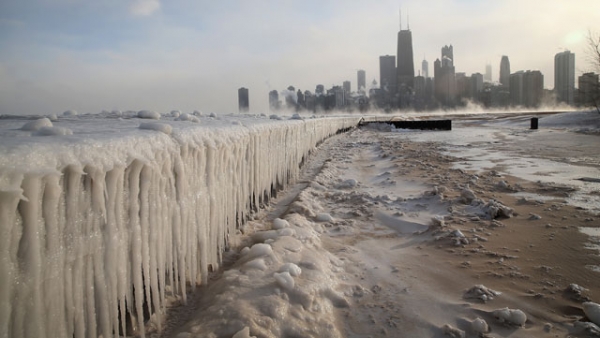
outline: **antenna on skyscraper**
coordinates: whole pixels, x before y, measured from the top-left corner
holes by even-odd
[[[399,16],[400,30],[402,30],[401,21],[401,6],[399,9]]]
[[[409,18],[409,14],[407,9],[407,30],[410,30]]]

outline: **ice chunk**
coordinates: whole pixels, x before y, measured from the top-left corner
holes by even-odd
[[[275,120],[282,120],[282,119],[279,115],[273,114],[272,113],[269,117],[270,119]]]
[[[248,250],[248,251],[246,255],[245,255],[247,259],[250,259],[260,257],[268,256],[272,254],[272,247],[268,244],[263,243],[259,243],[254,245]]]
[[[172,132],[172,127],[168,124],[164,123],[150,122],[140,123],[139,129],[146,130],[152,130],[161,132],[165,134],[170,135]]]
[[[298,114],[299,113],[295,113],[295,115],[294,113],[290,119],[293,120],[303,120],[303,117]]]
[[[291,276],[296,277],[300,275],[301,273],[301,268],[297,265],[293,263],[286,263],[279,268],[279,272],[288,272]]]
[[[185,113],[178,115],[179,116],[175,119],[178,121],[188,121],[197,123],[201,121],[197,118],[197,117],[190,114]]]
[[[252,260],[244,264],[244,268],[247,269],[252,269],[259,270],[263,271],[267,269],[267,266],[263,258],[258,258],[253,260]]]
[[[316,221],[319,222],[331,222],[333,221],[333,217],[328,213],[320,213],[316,215]]]
[[[497,319],[502,323],[505,323],[513,325],[522,326],[526,323],[527,319],[526,314],[522,311],[518,309],[501,308],[503,309],[494,310],[492,314]]]
[[[273,276],[275,278],[277,285],[283,289],[288,291],[293,290],[295,286],[295,282],[293,278],[290,274],[289,272],[285,271],[286,272],[278,273],[274,273]]]
[[[358,182],[357,180],[353,179],[348,179],[337,185],[339,186],[336,186],[340,189],[351,189],[357,186]]]
[[[137,117],[139,118],[148,119],[153,119],[157,120],[160,119],[160,114],[156,112],[147,110],[142,110],[137,113]]]
[[[63,111],[63,116],[69,117],[67,116],[76,116],[78,115],[77,111],[73,110],[68,110],[64,112]]]
[[[59,136],[72,135],[73,133],[70,129],[63,127],[55,127],[51,126],[53,127],[42,127],[36,131],[33,135],[36,136]]]
[[[285,228],[280,230],[276,233],[280,236],[294,236],[295,234],[295,230],[291,228]]]
[[[280,218],[276,218],[273,222],[273,229],[281,229],[286,228],[290,226],[287,220],[285,220]]]
[[[180,116],[181,114],[182,113],[178,110],[172,110],[170,114],[171,116],[176,118]]]
[[[490,200],[483,208],[484,212],[488,215],[490,219],[503,218],[508,218],[512,217],[513,211],[512,209],[495,200]]]
[[[600,325],[600,304],[599,304],[592,302],[585,302],[582,304],[583,310],[586,315],[590,320],[592,322],[597,325]]]
[[[21,130],[28,131],[36,131],[44,127],[52,127],[53,125],[49,118],[42,118],[36,120],[30,121],[24,124],[21,128]]]

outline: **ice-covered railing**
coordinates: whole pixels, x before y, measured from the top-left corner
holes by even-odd
[[[299,164],[318,143],[339,130],[355,126],[360,118],[328,118],[282,121],[251,119],[240,121],[201,121],[200,125],[191,122],[163,121],[143,131],[137,127],[144,121],[137,119],[86,119],[71,116],[53,124],[69,132],[37,134],[30,131],[4,127],[0,132],[0,321],[0,337],[110,337],[132,329],[144,336],[144,312],[163,313],[166,297],[170,295],[186,296],[186,288],[206,281],[209,267],[218,268],[228,237],[256,202],[269,195],[273,186],[282,185],[298,176]]]

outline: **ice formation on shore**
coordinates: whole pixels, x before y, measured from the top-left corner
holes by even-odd
[[[169,294],[186,298],[187,286],[206,282],[208,271],[219,266],[228,237],[252,210],[269,196],[273,188],[297,177],[299,165],[318,142],[340,130],[356,125],[358,118],[335,118],[286,121],[258,120],[244,121],[244,125],[191,123],[163,119],[159,128],[152,124],[143,124],[160,133],[137,129],[139,122],[114,119],[91,123],[83,133],[75,127],[84,125],[82,115],[64,114],[72,117],[61,128],[74,131],[45,138],[24,137],[19,141],[10,141],[12,130],[0,135],[0,249],[0,337],[108,337],[127,330],[126,323],[144,337],[144,312],[162,313]],[[290,287],[289,278],[301,271],[291,265],[278,275]],[[139,117],[155,119],[155,114],[140,112]],[[280,231],[287,230],[282,222]]]

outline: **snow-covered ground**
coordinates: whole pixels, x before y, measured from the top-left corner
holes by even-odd
[[[453,131],[408,131],[369,127],[328,138],[309,156],[315,145],[339,130],[356,124],[360,116],[283,121],[263,116],[202,116],[178,122],[174,116],[154,121],[115,114],[99,117],[68,116],[24,128],[23,120],[0,125],[0,214],[2,223],[0,279],[9,287],[0,292],[0,327],[7,336],[94,336],[120,330],[118,309],[127,307],[129,315],[145,312],[144,297],[158,313],[145,323],[152,336],[179,337],[472,337],[481,336],[522,337],[593,333],[594,303],[580,307],[581,300],[599,301],[598,255],[583,255],[586,238],[576,228],[598,229],[600,164],[599,117],[590,111],[540,116],[540,130],[529,130],[529,116],[511,114],[467,115],[453,121]],[[289,179],[293,181],[264,209],[254,213],[250,195],[265,205],[264,193]],[[127,332],[142,334],[142,315],[121,321]],[[579,303],[554,298],[571,283],[579,283],[570,289]],[[253,218],[238,230],[236,220],[249,215]]]

